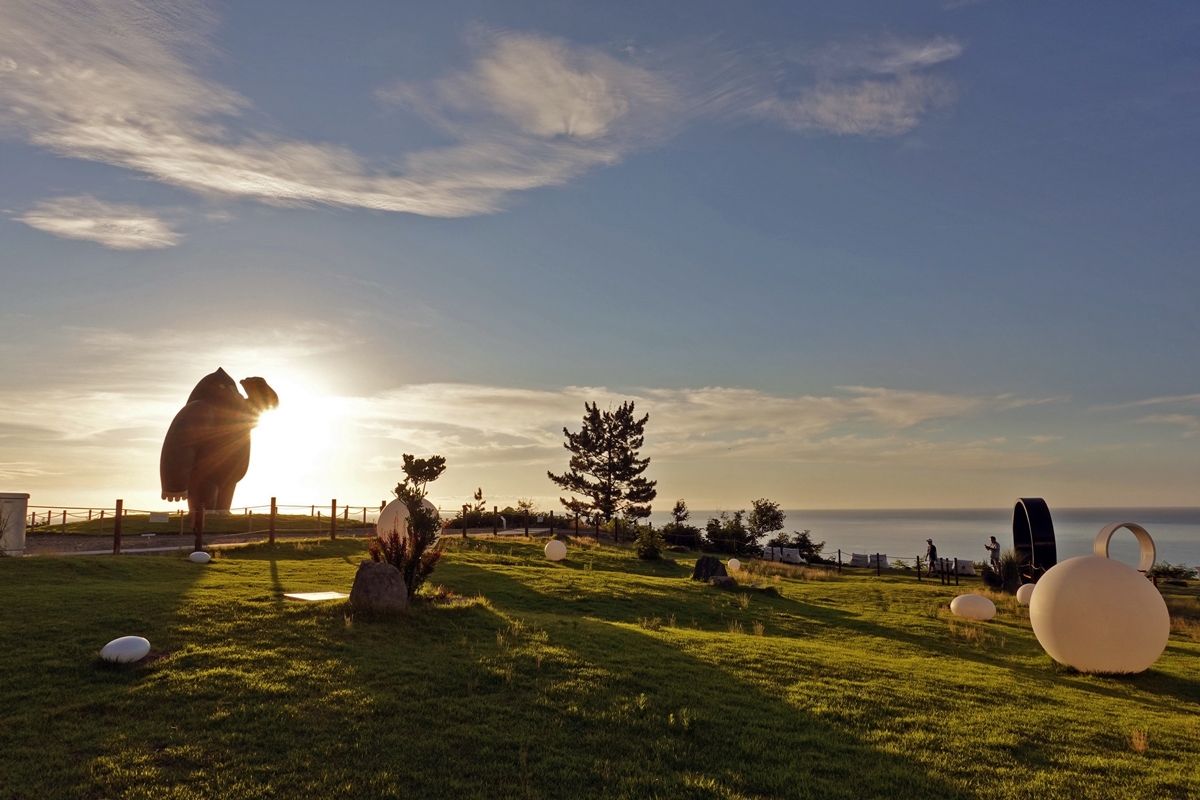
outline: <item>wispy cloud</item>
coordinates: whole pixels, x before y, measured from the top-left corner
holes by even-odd
[[[1159,405],[1188,404],[1200,403],[1200,393],[1194,394],[1162,396],[1155,397],[1119,404],[1096,407],[1100,409],[1126,409]]]
[[[200,74],[195,66],[213,22],[203,6],[180,3],[164,5],[128,0],[103,4],[72,0],[51,3],[19,0],[0,6],[0,125],[23,133],[30,142],[57,154],[120,166],[191,191],[289,205],[324,204],[443,216],[461,216],[496,211],[511,193],[564,183],[591,169],[617,163],[632,150],[663,139],[688,121],[704,115],[745,115],[776,120],[796,130],[852,135],[892,135],[912,129],[927,110],[950,100],[949,84],[915,71],[956,56],[962,47],[948,40],[878,47],[859,58],[861,69],[891,77],[846,82],[831,79],[791,93],[776,93],[774,75],[742,66],[705,78],[695,62],[650,62],[531,33],[476,33],[475,58],[470,68],[423,86],[398,82],[381,89],[379,97],[407,105],[438,125],[454,142],[444,147],[373,160],[345,146],[291,140],[248,128],[242,114],[252,105],[246,97]]]
[[[178,244],[184,237],[152,211],[138,206],[103,202],[90,196],[76,196],[49,199],[39,202],[30,210],[15,219],[34,228],[64,238],[92,241],[110,249],[133,250],[165,248]]]
[[[1182,435],[1186,438],[1191,438],[1200,432],[1200,415],[1177,414],[1148,415],[1135,421],[1139,423],[1164,424],[1181,426],[1185,429]]]

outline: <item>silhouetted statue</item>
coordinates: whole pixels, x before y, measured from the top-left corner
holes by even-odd
[[[278,396],[261,377],[249,377],[240,382],[248,397],[243,397],[233,379],[221,368],[200,380],[190,395],[186,404],[176,415],[165,437],[160,459],[162,499],[174,501],[187,500],[194,526],[198,509],[226,511],[230,509],[236,485],[247,473],[250,456],[251,432],[263,411],[278,407]]]

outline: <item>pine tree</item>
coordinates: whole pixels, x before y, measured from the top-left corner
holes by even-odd
[[[644,442],[644,429],[650,415],[634,418],[634,403],[628,400],[615,410],[601,412],[595,403],[586,403],[582,429],[577,434],[563,428],[566,439],[564,446],[571,454],[568,471],[559,476],[548,471],[548,477],[561,488],[571,493],[584,496],[589,500],[559,498],[564,506],[573,513],[607,522],[619,515],[635,519],[650,516],[650,502],[656,498],[656,482],[642,477],[651,459],[638,457]]]

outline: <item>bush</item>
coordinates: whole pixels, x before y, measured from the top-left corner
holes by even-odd
[[[404,578],[408,596],[412,598],[432,572],[443,555],[437,544],[443,526],[436,512],[423,506],[427,485],[438,478],[445,469],[445,459],[439,455],[425,459],[415,459],[411,454],[403,454],[404,479],[393,491],[409,510],[407,533],[403,538],[395,530],[373,538],[370,542],[369,553],[373,561],[393,564]]]
[[[791,534],[779,533],[766,544],[771,547],[784,547],[797,549],[800,556],[810,563],[824,563],[825,559],[821,558],[821,552],[825,546],[825,541],[813,543],[809,529],[801,531],[795,531]]]
[[[1185,564],[1173,565],[1167,562],[1160,562],[1155,564],[1149,573],[1153,577],[1162,579],[1185,580],[1196,580],[1198,576],[1197,570],[1189,567]]]
[[[720,512],[718,516],[707,521],[703,546],[706,551],[751,556],[760,555],[762,549],[757,542],[757,537],[747,528],[744,519],[745,511],[738,511],[731,514],[727,512]]]
[[[644,560],[659,560],[666,545],[663,533],[651,526],[638,526],[635,538],[635,546],[638,557]]]
[[[982,578],[985,585],[1013,595],[1022,583],[1023,562],[1014,550],[1006,550],[1000,554],[998,570],[994,570],[989,566],[985,566],[982,571]]]
[[[701,531],[697,527],[687,524],[690,516],[685,500],[680,499],[675,504],[672,510],[672,521],[663,527],[662,532],[664,540],[670,545],[691,548],[699,548],[701,544]]]

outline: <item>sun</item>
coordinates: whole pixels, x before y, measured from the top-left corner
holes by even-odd
[[[280,398],[279,407],[262,414],[252,435],[250,468],[237,490],[235,504],[258,505],[274,495],[280,503],[299,502],[309,498],[315,488],[326,483],[325,471],[336,443],[334,432],[341,416],[341,399],[318,393],[304,381],[283,376],[270,381]]]

